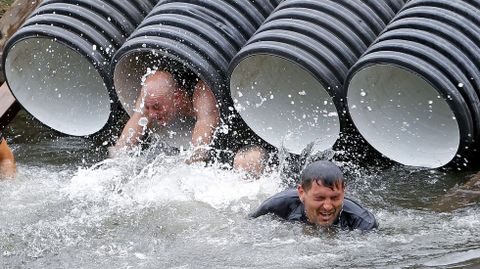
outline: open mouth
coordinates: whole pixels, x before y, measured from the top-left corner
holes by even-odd
[[[332,218],[333,220],[334,214],[335,212],[333,211],[331,212],[320,212],[319,215],[321,221],[323,222],[327,222],[331,220]]]

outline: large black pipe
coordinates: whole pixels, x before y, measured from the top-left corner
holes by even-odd
[[[182,66],[193,72],[211,87],[217,99],[224,120],[230,121],[233,108],[228,90],[227,73],[229,62],[259,27],[280,1],[262,0],[234,1],[214,0],[161,0],[144,20],[141,24],[114,56],[112,63],[112,70],[114,77],[114,82],[118,97],[126,111],[131,115],[140,90],[142,77],[146,74],[148,69],[162,69],[171,63]],[[169,142],[183,145],[188,141],[175,137]]]
[[[104,129],[108,122],[114,120],[114,112],[118,102],[113,88],[112,77],[109,66],[113,54],[125,41],[152,8],[156,1],[140,0],[121,1],[111,0],[45,0],[32,14],[6,44],[2,61],[7,82],[13,94],[23,107],[27,111],[44,124],[61,133],[78,136],[92,135]]]
[[[480,1],[446,0],[411,0],[402,10],[351,70],[347,79],[349,111],[355,125],[367,141],[382,154],[393,160],[406,165],[438,168],[451,163],[464,163],[466,158],[476,145],[480,132],[480,26]]]
[[[342,86],[350,68],[392,19],[404,2],[400,0],[346,0],[342,1],[324,0],[286,0],[280,4],[231,62],[230,67],[230,86],[231,96],[241,116],[251,129],[266,141],[276,147],[283,147],[289,152],[299,154],[310,142],[315,142],[319,150],[331,148],[340,136],[341,125],[345,123],[345,93]]]

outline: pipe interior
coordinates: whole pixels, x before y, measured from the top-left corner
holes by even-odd
[[[379,64],[366,67],[357,72],[350,81],[347,97],[350,114],[355,125],[366,140],[381,153],[393,160],[406,165],[434,168],[443,166],[450,162],[455,156],[460,144],[460,132],[459,125],[452,110],[446,101],[434,87],[419,75],[398,66],[385,64]]]
[[[161,70],[163,65],[175,63],[175,60],[171,59],[166,56],[160,55],[150,51],[139,51],[128,53],[119,59],[114,68],[114,74],[113,78],[116,91],[119,100],[126,112],[131,116],[134,112],[136,101],[141,91],[142,79],[149,70]],[[190,147],[191,137],[195,121],[191,119],[178,120],[174,125],[163,127],[158,127],[157,136],[168,145],[179,148],[186,148]]]
[[[159,67],[159,61],[154,59],[157,57],[152,52],[141,51],[129,53],[120,58],[114,67],[113,78],[116,91],[119,100],[126,112],[131,116],[134,112],[135,104],[141,89],[142,79],[149,69],[153,70]]]
[[[284,148],[291,153],[300,154],[305,147],[314,141],[315,150],[325,150],[331,148],[339,136],[340,130],[339,116],[332,98],[321,83],[308,71],[294,62],[276,55],[262,54],[256,54],[245,58],[235,67],[231,75],[230,86],[231,95],[237,110],[249,127],[265,141],[278,148]]]
[[[94,134],[103,128],[108,121],[111,110],[110,97],[106,86],[101,76],[87,58],[63,44],[47,38],[37,37],[22,40],[17,43],[9,50],[5,64],[5,71],[9,86],[15,97],[28,112],[44,124],[60,132],[70,135],[81,136]]]

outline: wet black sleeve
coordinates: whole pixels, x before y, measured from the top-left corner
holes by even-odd
[[[356,229],[364,231],[367,231],[378,228],[378,223],[372,213],[365,209],[357,203],[349,199],[345,199],[344,203],[344,207],[343,211],[344,211],[347,223],[346,224],[350,230]]]
[[[365,210],[363,214],[358,218],[356,218],[352,226],[353,229],[358,229],[363,231],[367,231],[378,228],[378,223],[372,213],[366,210]]]
[[[272,213],[284,219],[288,219],[288,217],[291,212],[296,200],[298,200],[297,190],[287,190],[274,195],[263,202],[249,217],[255,218],[269,213]]]

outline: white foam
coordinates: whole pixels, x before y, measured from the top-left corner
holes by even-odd
[[[236,209],[249,209],[235,203],[241,200],[258,200],[259,196],[265,197],[274,194],[282,189],[278,175],[268,174],[256,180],[244,180],[244,174],[217,166],[205,167],[201,164],[186,165],[183,156],[170,156],[160,155],[158,158],[147,163],[140,157],[130,157],[126,156],[113,160],[109,159],[89,168],[80,168],[69,184],[62,190],[71,199],[94,201],[108,201],[111,206],[131,206],[132,203],[147,206],[152,204],[157,205],[167,204],[171,202],[196,201],[208,204],[216,209],[223,209],[229,207]]]

